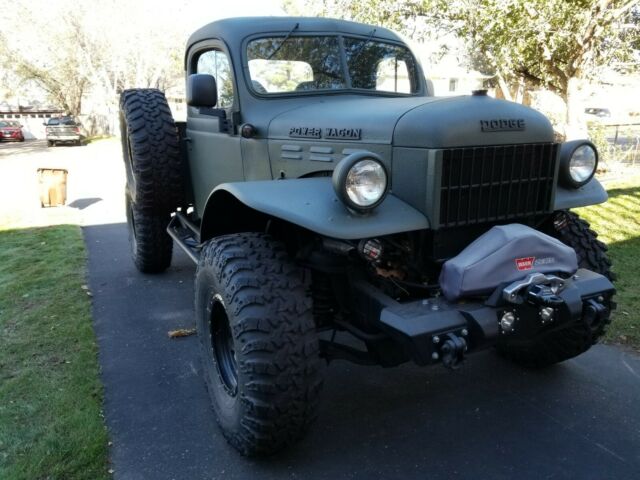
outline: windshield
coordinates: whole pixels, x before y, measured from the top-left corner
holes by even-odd
[[[250,42],[247,47],[247,56],[252,89],[261,94],[273,94],[330,90],[344,90],[353,89],[388,93],[413,94],[418,91],[417,69],[414,58],[408,49],[401,45],[384,42],[374,38],[343,37],[341,42],[339,36],[294,36],[286,38],[282,36],[257,39]],[[344,56],[347,68],[343,67],[341,45],[344,45]]]
[[[51,126],[56,125],[58,125],[75,126],[76,124],[75,120],[71,117],[61,117],[57,118],[50,118],[47,124]]]

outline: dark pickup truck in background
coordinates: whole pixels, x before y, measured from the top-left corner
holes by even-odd
[[[80,129],[80,125],[73,117],[67,116],[50,118],[44,125],[46,126],[46,138],[48,147],[54,146],[60,143],[71,143],[75,145],[81,145],[82,141],[82,135]]]

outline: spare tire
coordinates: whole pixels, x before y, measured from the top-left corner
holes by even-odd
[[[170,265],[172,252],[172,241],[166,231],[171,213],[181,206],[184,198],[181,162],[177,129],[164,94],[156,89],[132,89],[123,91],[120,100],[120,125],[123,155],[126,173],[126,196],[130,243],[133,260],[139,270],[146,273],[153,273],[163,271]]]

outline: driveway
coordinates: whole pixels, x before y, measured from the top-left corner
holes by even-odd
[[[30,180],[36,167],[55,164],[69,168],[70,210],[83,224],[89,256],[89,281],[94,300],[93,309],[105,395],[105,416],[112,443],[111,458],[115,479],[354,479],[468,479],[640,479],[640,357],[610,346],[598,346],[574,360],[545,371],[525,371],[501,360],[490,351],[476,354],[458,371],[407,365],[394,369],[368,368],[337,362],[328,366],[319,419],[305,439],[284,453],[262,461],[244,459],[228,446],[216,426],[201,375],[195,336],[170,340],[168,330],[193,326],[193,264],[177,250],[172,267],[165,274],[154,276],[139,274],[130,262],[122,204],[122,171],[117,142],[51,149],[28,142],[23,147],[0,147],[0,168]],[[14,197],[30,203],[32,197],[14,187]],[[32,149],[5,154],[8,148]]]
[[[0,224],[11,224],[18,227],[23,226],[46,225],[58,223],[97,223],[102,224],[124,221],[124,177],[119,142],[115,140],[102,140],[83,146],[60,146],[47,148],[45,140],[29,140],[19,143],[0,142],[0,168],[2,183],[0,190]],[[67,206],[60,208],[40,208],[38,176],[37,172],[39,168],[67,170]]]
[[[442,368],[419,368],[410,364],[396,369],[365,368],[338,362],[328,366],[319,419],[306,438],[289,451],[266,461],[245,460],[229,447],[217,429],[202,380],[195,337],[168,339],[168,330],[192,326],[193,266],[183,254],[174,255],[174,264],[166,274],[150,276],[137,273],[129,259],[125,225],[85,227],[91,285],[94,295],[94,317],[106,394],[105,412],[113,443],[112,456],[116,479],[274,479],[399,478],[538,479],[640,479],[640,358],[612,347],[599,345],[581,357],[543,372],[521,370],[486,351],[471,357],[463,368],[453,373]]]

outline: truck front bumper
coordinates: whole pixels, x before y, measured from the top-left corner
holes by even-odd
[[[404,356],[421,365],[440,363],[452,367],[458,364],[467,353],[495,345],[501,336],[512,336],[519,339],[528,340],[568,326],[573,322],[587,321],[592,327],[609,319],[608,301],[616,291],[607,277],[582,268],[575,275],[565,280],[562,289],[554,293],[540,285],[534,289],[530,283],[509,300],[504,297],[505,286],[500,287],[486,302],[463,301],[452,303],[440,297],[399,304],[370,286],[363,283],[357,284],[358,297],[364,299],[369,308],[379,309],[375,326],[390,336],[404,351]]]

